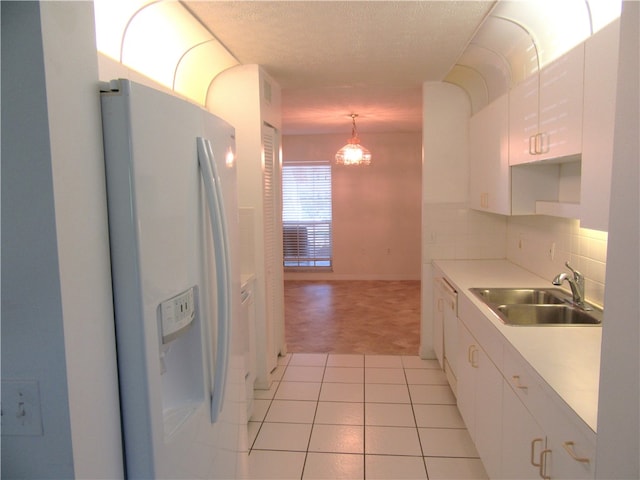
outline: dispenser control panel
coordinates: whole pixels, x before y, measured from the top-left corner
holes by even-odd
[[[187,290],[169,299],[162,302],[159,307],[161,333],[162,339],[162,343],[165,344],[173,340],[182,334],[192,323],[195,318],[195,287],[192,287]]]

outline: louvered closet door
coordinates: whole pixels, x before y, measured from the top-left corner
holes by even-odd
[[[278,149],[276,131],[272,127],[265,125],[262,132],[265,163],[263,173],[264,211],[265,265],[266,284],[265,289],[266,318],[267,332],[267,360],[269,371],[277,367],[277,358],[281,345],[280,337],[284,327],[283,309],[282,254],[281,229],[280,182],[279,164],[277,155]]]

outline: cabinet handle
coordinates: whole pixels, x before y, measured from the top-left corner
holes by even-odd
[[[589,463],[590,459],[587,457],[579,457],[576,453],[574,449],[575,443],[572,441],[567,441],[563,443],[563,446],[566,451],[570,456],[573,459],[578,462],[585,463]]]
[[[545,449],[541,451],[540,456],[540,460],[539,473],[540,477],[544,480],[551,480],[550,476],[546,475],[546,454],[551,453],[551,449]]]
[[[538,133],[535,137],[535,150],[536,154],[540,154],[543,153],[542,146],[542,133]]]
[[[518,375],[513,375],[512,377],[514,386],[519,389],[523,389],[525,390],[529,388],[526,385],[522,385],[520,382],[520,376]]]
[[[536,141],[537,135],[533,135],[529,137],[529,154],[532,155],[536,155]]]
[[[485,192],[480,194],[480,207],[483,208],[488,208],[488,201],[489,193]]]
[[[531,452],[530,461],[532,465],[532,466],[539,467],[541,466],[541,464],[535,462],[535,444],[538,442],[543,442],[543,438],[536,438],[531,441]]]
[[[540,154],[547,153],[549,150],[549,135],[545,132],[541,132],[540,134],[539,132],[538,153]],[[546,147],[545,144],[545,139],[546,141]]]
[[[468,363],[474,368],[478,368],[478,366],[474,355],[477,351],[477,350],[476,346],[472,344],[473,345],[469,345],[468,350]]]

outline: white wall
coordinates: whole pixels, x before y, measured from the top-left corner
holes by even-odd
[[[421,134],[417,133],[399,133],[360,134],[361,141],[372,153],[372,161],[370,166],[332,166],[332,190],[333,272],[287,272],[285,278],[290,279],[342,280],[418,280],[420,276]],[[283,161],[333,161],[335,154],[347,141],[348,135],[290,135],[283,138]]]
[[[242,267],[253,266],[253,271],[242,272],[255,274],[254,297],[256,313],[256,352],[257,358],[256,387],[269,388],[272,381],[271,371],[276,365],[278,352],[286,353],[284,334],[284,300],[282,270],[273,267],[271,263],[282,265],[282,249],[281,238],[268,238],[268,225],[273,224],[273,232],[281,232],[280,169],[281,90],[277,83],[258,65],[249,64],[230,68],[218,75],[211,83],[207,96],[206,106],[208,110],[223,118],[236,128],[236,157],[238,177],[238,201],[240,207],[252,209],[250,217],[243,215],[244,222],[250,219],[254,222],[250,228],[243,224],[242,231],[246,234],[248,228],[253,234],[253,239],[245,239],[241,246],[248,247],[252,243],[252,251],[240,251]],[[265,158],[264,137],[272,138],[275,157],[272,185],[273,211],[267,213],[264,183]]]
[[[38,382],[42,419],[42,433],[28,436],[2,435],[2,478],[121,478],[123,466],[121,452],[118,401],[102,148],[92,3],[81,2],[2,2],[2,381],[27,380]],[[3,402],[3,413],[12,407]]]
[[[468,187],[468,122],[471,112],[469,97],[459,86],[440,82],[428,82],[423,85],[423,102],[422,237],[422,277],[421,340],[420,355],[424,358],[434,358],[432,334],[433,325],[432,304],[432,275],[431,260],[438,259],[504,258],[506,245],[506,217],[471,210],[467,207]]]
[[[628,1],[623,3],[621,22],[621,42],[613,165],[612,176],[607,274],[608,286],[605,297],[606,305],[603,327],[596,468],[596,479],[640,479],[640,460],[638,454],[640,450],[640,363],[639,350],[640,332],[639,275],[640,265],[640,199],[639,144],[638,133],[640,129],[639,62],[640,3]]]

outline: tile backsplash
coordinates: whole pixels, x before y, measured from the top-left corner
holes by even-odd
[[[423,208],[423,253],[423,264],[435,259],[474,259],[505,258],[541,277],[548,278],[550,287],[551,281],[558,273],[569,270],[564,265],[566,261],[585,276],[585,293],[588,300],[599,305],[604,304],[607,244],[608,233],[580,228],[579,221],[547,216],[516,216],[508,217],[471,210],[463,203],[424,203]],[[563,288],[569,288],[566,283]]]
[[[580,271],[585,277],[585,293],[588,300],[600,305],[604,303],[607,245],[608,234],[604,232],[580,228],[578,220],[567,219],[545,216],[514,216],[507,219],[507,259],[540,276],[551,279],[560,272],[569,270],[564,265],[568,260],[573,268]],[[566,283],[562,288],[567,288]]]
[[[468,208],[465,203],[424,203],[423,208],[423,233],[423,262],[427,263],[434,259],[480,259],[505,258],[506,244],[506,217],[477,211]]]

